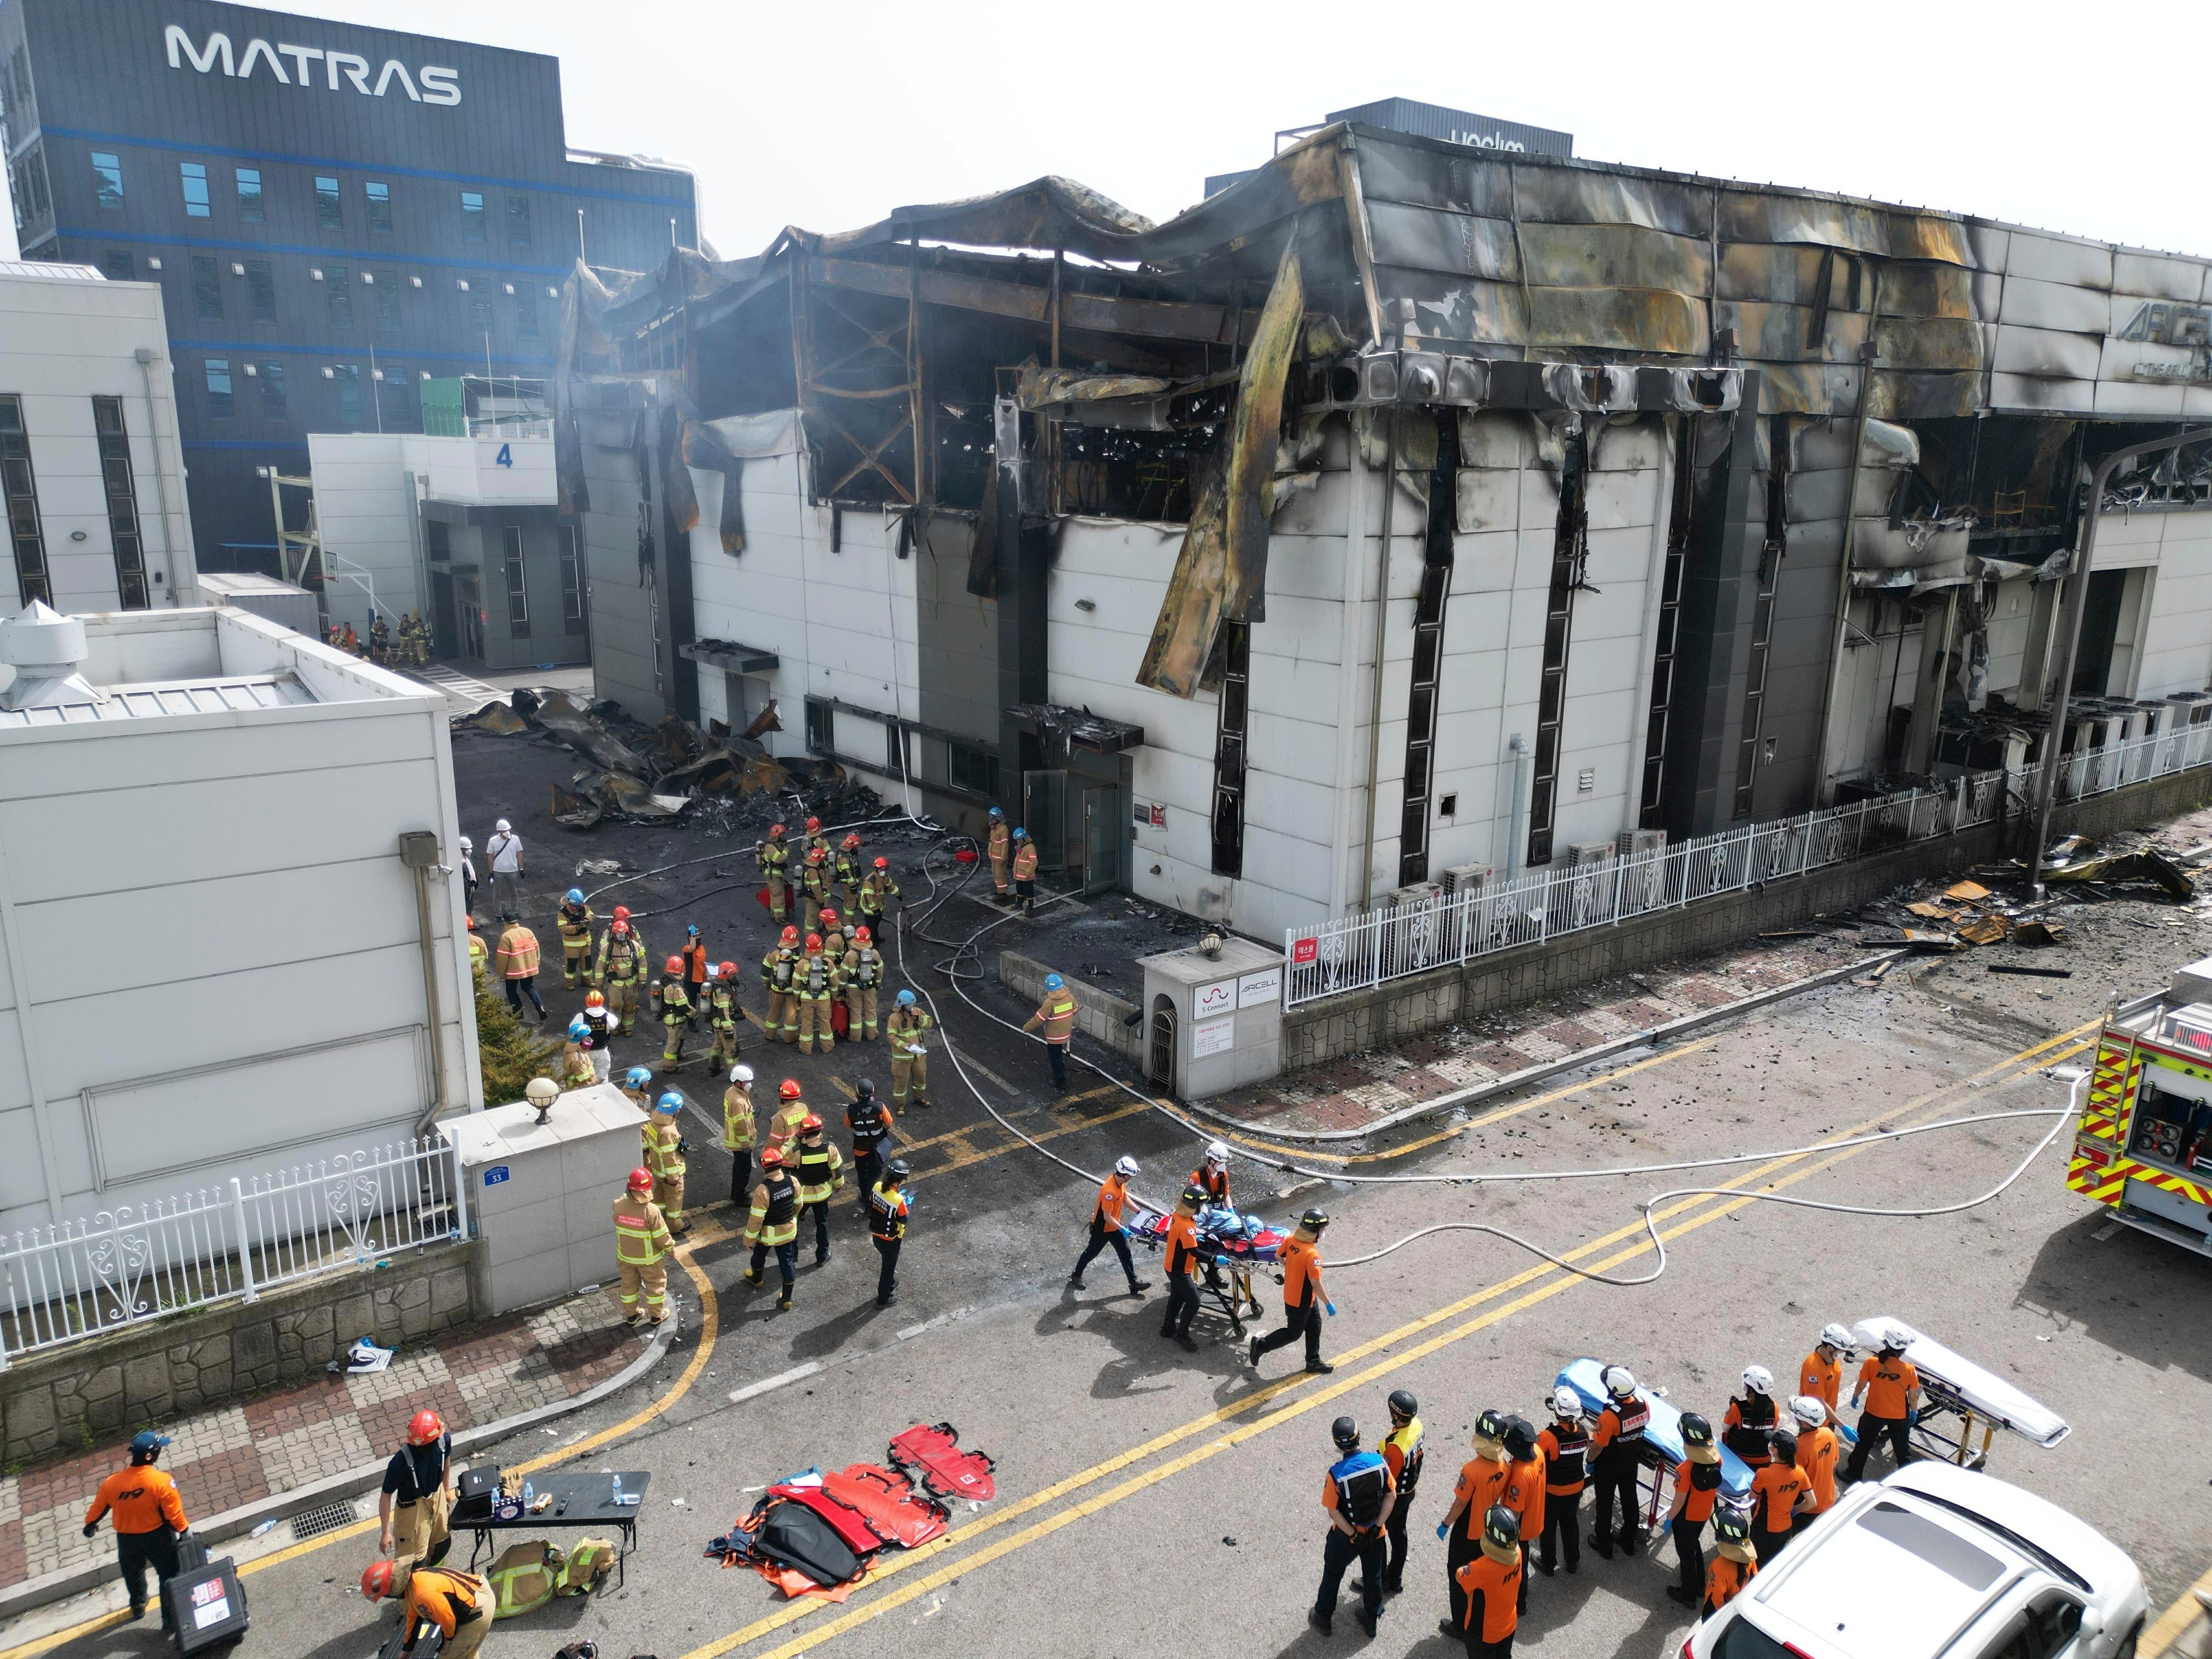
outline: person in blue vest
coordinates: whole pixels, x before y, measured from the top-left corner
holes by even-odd
[[[1381,1454],[1360,1449],[1360,1432],[1354,1418],[1345,1416],[1334,1419],[1331,1435],[1340,1456],[1327,1471],[1322,1501],[1329,1522],[1324,1542],[1323,1573],[1308,1623],[1324,1635],[1330,1634],[1341,1580],[1347,1567],[1356,1559],[1362,1566],[1361,1605],[1354,1618],[1366,1635],[1374,1637],[1382,1607],[1387,1550],[1386,1527],[1395,1502],[1395,1484],[1388,1462]]]

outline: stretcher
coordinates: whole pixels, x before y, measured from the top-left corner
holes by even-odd
[[[1680,1432],[1681,1410],[1646,1387],[1639,1389],[1650,1414],[1643,1437],[1638,1510],[1645,1531],[1656,1530],[1660,1516],[1671,1506],[1673,1474],[1687,1453]],[[1554,1386],[1571,1388],[1583,1402],[1587,1421],[1593,1425],[1610,1399],[1600,1378],[1610,1362],[1586,1357],[1573,1361],[1559,1373]],[[1725,1446],[1721,1446],[1722,1498],[1733,1504],[1747,1503],[1753,1476],[1751,1468]],[[1595,1456],[1589,1460],[1594,1481]]]
[[[1278,1262],[1285,1237],[1260,1218],[1221,1206],[1201,1208],[1194,1218],[1200,1271],[1193,1279],[1203,1310],[1209,1308],[1226,1320],[1235,1337],[1243,1337],[1245,1309],[1255,1318],[1266,1317],[1253,1285],[1254,1271]],[[1132,1218],[1123,1224],[1131,1237],[1152,1248],[1164,1249],[1168,1216],[1133,1201]]]

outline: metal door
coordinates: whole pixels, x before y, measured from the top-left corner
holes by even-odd
[[[1168,996],[1156,996],[1151,1024],[1147,1058],[1147,1078],[1156,1086],[1171,1090],[1175,1080],[1175,1061],[1177,1034],[1176,1010]]]
[[[1038,853],[1041,871],[1063,871],[1068,866],[1066,793],[1067,773],[1061,769],[1024,771],[1024,826]]]
[[[1121,884],[1121,854],[1127,839],[1123,828],[1128,813],[1124,793],[1118,787],[1091,786],[1082,790],[1083,891],[1087,894],[1109,890]]]
[[[455,580],[459,654],[465,658],[482,659],[483,654],[483,617],[479,585],[474,576],[456,576]]]

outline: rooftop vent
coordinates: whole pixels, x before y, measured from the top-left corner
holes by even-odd
[[[99,704],[106,702],[106,695],[86,682],[78,671],[88,654],[83,621],[58,613],[34,599],[16,617],[0,622],[0,663],[15,670],[12,679],[0,690],[0,709],[13,711],[28,708]]]

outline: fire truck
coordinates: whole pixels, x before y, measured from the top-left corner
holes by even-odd
[[[2212,957],[2177,971],[2169,991],[2118,1008],[2106,1019],[2098,1039],[2096,1059],[2068,1167],[2069,1188],[2111,1208],[2115,1220],[2203,1254],[2212,1255]]]

